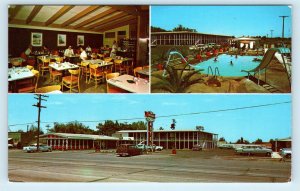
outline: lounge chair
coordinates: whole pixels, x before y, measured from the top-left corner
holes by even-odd
[[[284,67],[286,71],[289,81],[290,84],[291,82],[290,83],[291,75],[291,52],[289,48],[280,47],[282,48],[278,48],[278,50],[275,54],[275,56],[281,64],[283,64]]]
[[[248,76],[248,80],[250,77],[251,76],[256,77],[254,76],[258,73],[259,75],[262,70],[266,70],[268,66],[272,60],[274,56],[277,51],[277,49],[275,49],[271,48],[273,49],[268,49],[263,58],[260,64],[255,68],[251,70],[241,70],[241,72],[247,72]],[[260,80],[258,77],[258,85],[260,85]],[[265,82],[266,80],[266,71],[265,73]],[[250,74],[253,73],[253,75]]]

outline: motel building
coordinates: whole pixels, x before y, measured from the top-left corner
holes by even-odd
[[[100,149],[115,149],[116,147],[119,143],[119,138],[108,136],[102,135],[82,134],[60,133],[47,133],[49,134],[40,135],[40,139],[41,143],[47,144],[47,145],[52,147],[53,150],[82,150],[95,149],[96,145],[100,146]]]
[[[224,44],[231,44],[232,42],[233,36],[214,34],[210,34],[194,32],[184,31],[178,31],[174,32],[151,32],[151,43],[157,45],[171,45],[175,46],[182,45],[186,45],[205,44],[209,43]]]
[[[146,136],[147,132],[146,130],[122,130],[117,132],[111,136],[100,135],[82,134],[60,133],[48,133],[40,136],[40,142],[47,145],[51,146],[53,150],[83,150],[94,149],[98,146],[101,149],[115,149],[120,144],[128,143],[133,144],[138,144],[142,142],[148,140]],[[213,149],[217,147],[218,135],[211,133],[202,131],[194,130],[153,130],[153,144],[161,146],[165,149],[192,149],[193,145],[201,145],[205,149]]]
[[[213,149],[217,147],[218,135],[213,133],[206,132],[197,130],[153,130],[153,144],[160,146],[163,146],[164,149],[174,149],[172,148],[181,149],[192,149],[193,145],[201,145],[203,149]],[[146,142],[147,138],[146,136],[147,132],[146,130],[122,130],[115,133],[121,138],[132,139],[134,144],[138,144],[142,142]]]

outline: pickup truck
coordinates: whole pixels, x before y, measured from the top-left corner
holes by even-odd
[[[37,152],[37,144],[31,144],[31,145],[24,147],[23,146],[23,151],[26,152]],[[52,147],[47,145],[40,144],[39,146],[39,150],[43,152],[52,152]]]

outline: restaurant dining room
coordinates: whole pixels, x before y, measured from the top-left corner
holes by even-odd
[[[149,80],[149,6],[121,5],[32,5],[10,5],[8,8],[8,93],[149,93],[150,89]]]

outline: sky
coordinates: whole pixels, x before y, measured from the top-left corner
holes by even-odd
[[[191,130],[198,126],[204,126],[204,131],[218,134],[219,138],[223,137],[228,141],[234,142],[242,137],[252,142],[259,138],[265,141],[277,138],[285,138],[291,136],[291,103],[246,109],[213,113],[203,113],[195,115],[187,115],[175,117],[163,118],[159,118],[159,116],[192,113],[243,107],[291,101],[291,94],[260,95],[256,94],[239,95],[211,94],[207,95],[193,94],[178,94],[168,95],[156,94],[148,95],[126,94],[101,94],[69,94],[53,95],[49,94],[48,100],[42,104],[48,108],[42,109],[41,116],[41,121],[46,123],[41,124],[42,131],[47,132],[45,127],[48,123],[53,128],[53,122],[88,121],[97,121],[123,119],[140,118],[144,119],[144,111],[153,111],[158,117],[154,123],[154,129],[158,129],[162,127],[166,130],[170,130],[170,126],[172,119],[176,119],[176,129],[184,129]],[[10,131],[16,131],[21,129],[26,132],[27,125],[13,125],[20,124],[31,123],[37,121],[37,108],[32,106],[36,101],[33,94],[9,94],[8,99],[8,123]],[[82,122],[92,129],[96,129],[97,122]],[[126,121],[130,123],[134,121]]]
[[[151,26],[160,27],[167,30],[171,30],[181,24],[185,27],[195,29],[201,33],[206,33],[227,35],[231,35],[236,37],[245,36],[271,36],[271,30],[274,30],[272,37],[282,37],[282,19],[278,16],[290,16],[285,19],[285,29],[284,33],[285,37],[291,37],[292,33],[292,27],[291,8],[287,6],[151,6]]]

